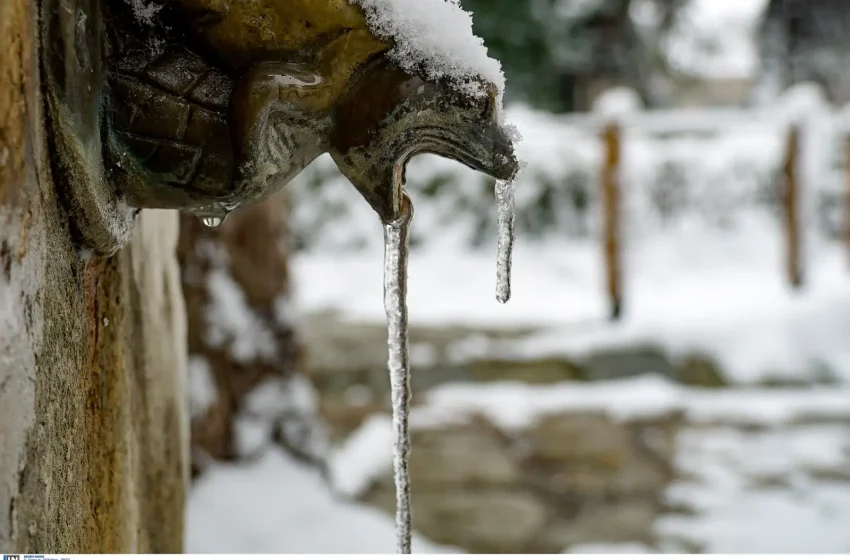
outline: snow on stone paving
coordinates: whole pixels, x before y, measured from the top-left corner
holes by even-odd
[[[673,513],[662,514],[655,522],[656,549],[637,543],[601,543],[582,545],[569,550],[574,553],[602,553],[700,550],[721,553],[764,553],[768,552],[845,553],[850,549],[850,536],[845,529],[850,520],[850,388],[794,389],[697,389],[684,387],[651,373],[634,379],[591,383],[566,383],[535,388],[515,383],[445,385],[429,392],[412,417],[413,429],[425,429],[439,423],[462,423],[473,416],[486,418],[504,430],[519,430],[548,414],[566,410],[602,412],[622,420],[683,413],[684,429],[679,433],[675,463],[676,477],[662,498]],[[375,415],[351,436],[347,444],[338,449],[331,465],[331,478],[340,492],[358,494],[387,473],[391,465],[389,416]]]
[[[588,384],[568,383],[539,388],[503,383],[476,386],[446,385],[428,393],[423,405],[414,409],[414,430],[442,422],[461,422],[467,415],[482,414],[504,429],[516,429],[546,414],[563,409],[598,410],[624,419],[683,411],[686,425],[679,434],[675,464],[678,476],[662,497],[672,512],[655,520],[656,549],[639,543],[600,543],[577,546],[568,552],[598,553],[703,550],[709,552],[846,552],[850,549],[850,485],[850,389],[731,389],[717,390],[685,388],[653,374],[631,379]],[[187,547],[188,552],[293,553],[389,553],[393,550],[394,534],[391,516],[346,500],[346,496],[357,495],[392,467],[391,418],[378,414],[365,422],[330,458],[330,485],[314,470],[297,463],[277,449],[269,449],[251,464],[212,466],[195,485],[189,497]],[[415,538],[414,552],[455,552]]]
[[[668,503],[691,509],[694,514],[668,514],[656,522],[655,531],[661,542],[688,543],[698,546],[707,553],[847,553],[850,549],[850,534],[846,529],[850,523],[850,456],[850,425],[810,425],[803,424],[783,430],[752,432],[728,429],[702,430],[686,430],[681,436],[677,470],[687,475],[667,489],[665,498]]]
[[[693,427],[723,425],[781,429],[799,423],[847,423],[846,435],[850,436],[850,388],[772,389],[704,389],[681,386],[661,376],[652,373],[634,378],[590,383],[578,382],[532,386],[517,382],[479,383],[452,383],[441,386],[426,393],[422,404],[413,409],[411,419],[412,429],[424,429],[444,424],[460,424],[481,416],[508,433],[534,424],[543,417],[560,412],[603,412],[610,417],[620,420],[661,418],[675,412],[684,414],[682,421]],[[389,417],[376,414],[351,435],[347,443],[338,449],[331,465],[331,478],[339,491],[355,494],[367,486],[369,481],[356,478],[375,479],[387,472],[392,463],[391,448],[386,446]],[[843,456],[841,445],[827,449],[828,453]],[[815,439],[811,448],[816,449],[821,442]]]

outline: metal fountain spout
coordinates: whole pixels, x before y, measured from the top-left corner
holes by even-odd
[[[446,79],[432,79],[396,65],[392,58],[393,40],[373,33],[361,8],[348,0],[148,0],[142,4],[122,0],[42,0],[44,57],[43,64],[52,134],[48,138],[61,163],[54,170],[64,187],[66,209],[82,242],[101,253],[113,253],[127,240],[138,208],[173,208],[195,212],[210,225],[219,224],[230,210],[268,196],[283,187],[319,155],[329,152],[345,175],[385,222],[398,215],[406,162],[417,153],[430,152],[456,160],[501,180],[515,175],[518,166],[509,131],[501,125],[496,87],[481,78],[475,88]]]
[[[340,102],[330,144],[330,152],[341,171],[366,199],[385,223],[399,216],[406,163],[414,156],[421,153],[431,153],[455,160],[500,180],[508,180],[515,176],[519,168],[510,131],[501,123],[495,85],[482,83],[482,88],[470,92],[448,81],[426,81],[419,77],[406,74],[384,58],[372,64]]]
[[[496,87],[479,78],[477,88],[463,87],[447,79],[427,79],[399,68],[388,55],[393,42],[375,36],[368,28],[363,12],[346,0],[268,0],[246,3],[181,0],[165,1],[142,22],[124,0],[103,0],[106,38],[102,121],[104,177],[114,191],[132,207],[176,208],[197,213],[209,225],[218,225],[230,210],[263,198],[279,190],[319,155],[329,152],[341,170],[385,222],[398,216],[405,164],[415,154],[427,152],[451,158],[501,180],[512,177],[518,168],[510,135],[501,124]]]

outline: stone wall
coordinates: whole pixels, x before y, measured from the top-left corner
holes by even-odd
[[[597,349],[579,357],[558,356],[533,359],[502,359],[455,356],[455,350],[460,345],[484,336],[495,348],[501,340],[513,341],[530,334],[530,330],[492,331],[459,327],[426,327],[413,325],[411,329],[411,356],[414,372],[411,380],[414,404],[426,390],[450,382],[478,382],[521,381],[536,385],[572,381],[595,381],[626,378],[648,372],[654,372],[689,386],[722,387],[728,384],[722,370],[710,356],[696,353],[672,357],[660,347],[649,345]],[[305,367],[321,396],[322,413],[337,440],[346,436],[372,413],[385,411],[389,397],[389,379],[386,370],[386,326],[377,324],[348,323],[333,315],[314,315],[301,321],[301,335],[307,350]]]
[[[575,545],[602,542],[653,542],[653,524],[662,511],[661,497],[672,478],[676,431],[675,419],[667,416],[640,422],[621,422],[602,413],[565,413],[548,416],[524,430],[508,434],[481,418],[466,424],[418,429],[412,435],[411,477],[415,527],[422,535],[438,543],[454,545],[474,553],[559,553]],[[395,491],[391,477],[383,477],[362,498],[389,513],[395,510]]]
[[[653,552],[729,552],[846,551],[843,527],[850,515],[850,392],[846,386],[817,381],[810,386],[730,386],[711,357],[695,355],[673,358],[657,347],[597,348],[574,360],[564,357],[508,361],[455,352],[459,341],[473,341],[478,334],[499,348],[499,340],[524,337],[527,332],[483,332],[459,327],[435,328],[412,328],[413,394],[411,470],[415,529],[432,541],[474,552],[546,553],[594,551]],[[391,452],[391,438],[384,326],[347,323],[332,316],[315,316],[303,322],[309,370],[321,395],[321,409],[338,445],[331,478],[339,491],[392,515],[395,505]],[[775,534],[775,526],[785,523],[801,527],[800,544]]]
[[[474,416],[461,423],[413,425],[411,462],[415,528],[432,541],[479,553],[558,553],[575,546],[604,542],[654,544],[654,525],[665,512],[663,494],[674,477],[674,458],[681,415],[672,413],[626,422],[603,409],[592,412],[564,412],[541,417],[521,430],[504,430],[484,417]],[[574,360],[564,357],[523,360],[472,358],[456,355],[457,342],[482,337],[492,340],[522,338],[529,331],[493,331],[413,326],[411,332],[413,402],[420,405],[427,392],[446,383],[522,382],[537,387],[564,382],[621,379],[652,371],[682,383],[699,386],[724,386],[725,380],[711,358],[694,355],[673,359],[655,346],[601,349]],[[384,325],[349,324],[333,316],[313,316],[304,321],[302,332],[307,348],[307,368],[320,394],[322,414],[336,441],[340,444],[373,415],[388,413],[389,382],[386,370],[386,333]],[[384,475],[357,498],[392,514],[396,498],[392,478]]]
[[[516,382],[458,384],[429,390],[412,412],[413,450],[411,457],[414,527],[429,540],[473,552],[551,553],[564,552],[724,552],[728,553],[845,552],[850,545],[845,528],[850,515],[850,387],[694,389],[651,374],[630,379],[590,383],[578,382],[536,386]],[[339,492],[372,505],[391,516],[396,506],[392,472],[392,421],[384,412],[370,417],[337,449],[331,479]],[[778,526],[796,527],[793,533],[776,532]]]
[[[141,212],[129,244],[112,256],[97,255],[77,243],[60,195],[68,186],[55,183],[46,146],[47,134],[36,53],[37,3],[30,0],[3,0],[0,11],[0,550],[35,553],[181,552],[183,543],[183,508],[188,476],[187,446],[188,422],[184,400],[185,320],[176,255],[178,224],[175,212]]]

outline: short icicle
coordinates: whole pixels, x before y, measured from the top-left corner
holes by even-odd
[[[511,274],[513,247],[515,240],[515,214],[514,191],[514,179],[504,181],[500,180],[496,182],[495,190],[498,212],[498,245],[496,299],[501,303],[505,303],[511,298]]]
[[[410,554],[412,534],[411,517],[411,499],[409,469],[410,441],[409,433],[410,381],[410,366],[408,348],[408,313],[406,301],[407,285],[408,242],[410,227],[413,216],[413,207],[409,198],[404,194],[402,206],[402,215],[395,221],[384,224],[385,255],[384,260],[384,303],[388,326],[388,365],[390,374],[394,440],[393,460],[397,502],[396,525],[397,551],[401,554]]]

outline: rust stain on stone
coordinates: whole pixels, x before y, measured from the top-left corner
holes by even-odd
[[[32,39],[29,35],[30,27],[30,13],[28,0],[1,0],[0,5],[0,206],[7,204],[15,205],[23,187],[20,179],[22,174],[25,156],[25,93],[27,86],[27,74],[25,70]]]
[[[93,257],[84,265],[82,282],[86,314],[86,358],[79,381],[79,390],[84,399],[85,425],[83,436],[87,460],[87,473],[91,516],[86,528],[91,542],[98,542],[99,552],[126,552],[130,519],[127,509],[127,457],[123,450],[126,446],[127,430],[126,419],[130,411],[122,410],[128,406],[124,372],[128,366],[123,352],[126,341],[122,340],[122,309],[121,304],[122,278],[118,256],[110,257]]]

